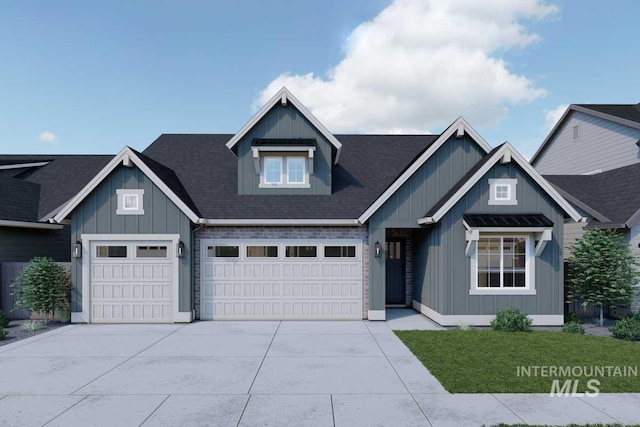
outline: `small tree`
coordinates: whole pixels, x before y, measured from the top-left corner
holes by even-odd
[[[71,287],[69,275],[66,271],[51,258],[36,257],[31,260],[29,264],[21,273],[11,285],[12,293],[16,298],[15,308],[18,308],[43,313],[45,324],[47,323],[47,315],[55,310],[64,308],[69,296]]]
[[[580,302],[584,306],[593,305],[600,308],[600,326],[603,326],[603,308],[605,304],[614,307],[628,304],[632,302],[634,291],[633,286],[639,278],[637,259],[622,235],[612,230],[590,229],[579,239],[574,243],[568,263],[568,284],[567,295],[569,300]]]

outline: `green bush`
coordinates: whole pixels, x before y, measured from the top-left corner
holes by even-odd
[[[7,318],[5,313],[1,310],[0,311],[0,329],[5,328],[9,326],[9,319]]]
[[[583,326],[579,323],[575,321],[570,321],[566,323],[565,323],[562,328],[562,332],[568,333],[583,334],[585,333],[585,330]]]
[[[23,324],[24,331],[25,330],[29,332],[35,332],[39,330],[43,327],[43,324],[39,321],[33,320],[31,320]]]
[[[5,339],[8,334],[8,331],[2,328],[0,328],[0,341]]]
[[[35,312],[40,312],[44,313],[45,325],[48,319],[48,314],[58,309],[65,309],[69,297],[71,288],[69,274],[58,264],[51,258],[36,257],[31,260],[29,264],[21,273],[11,285],[13,293],[16,297],[16,307],[21,308]]]
[[[640,341],[640,318],[636,315],[631,315],[617,321],[610,329],[616,339],[617,338],[629,341]]]
[[[532,320],[524,313],[518,309],[514,308],[507,308],[498,312],[495,319],[491,321],[491,328],[497,331],[515,332],[524,331],[530,331],[531,329]]]

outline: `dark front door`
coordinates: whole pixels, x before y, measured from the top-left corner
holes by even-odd
[[[386,244],[385,250],[386,258],[386,304],[390,304],[394,305],[399,304],[406,305],[405,263],[405,239],[389,239]]]

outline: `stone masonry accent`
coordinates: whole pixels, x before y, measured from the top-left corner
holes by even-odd
[[[366,226],[343,227],[279,226],[273,226],[217,227],[203,227],[196,230],[194,245],[195,264],[194,269],[194,292],[196,319],[200,319],[200,310],[201,240],[206,239],[326,239],[356,239],[362,241],[362,248],[363,266],[362,277],[363,319],[367,319],[369,303],[369,261],[368,230]]]

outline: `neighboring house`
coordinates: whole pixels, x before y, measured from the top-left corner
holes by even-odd
[[[55,223],[51,223],[47,220],[73,197],[113,156],[70,156],[48,155],[31,156],[25,155],[1,155],[0,160],[0,308],[11,317],[28,317],[29,313],[22,311],[12,311],[15,300],[11,294],[9,285],[28,261],[37,256],[51,257],[59,262],[70,262],[70,227]]]
[[[462,322],[486,326],[500,308],[517,307],[531,315],[537,325],[563,324],[563,294],[562,233],[565,219],[580,220],[580,215],[508,143],[492,148],[460,117],[440,135],[333,135],[288,91],[283,87],[237,134],[189,135],[162,135],[141,153],[126,146],[52,218],[56,223],[71,225],[72,265],[72,322],[189,322],[195,319],[385,319],[385,308],[390,305],[412,306],[444,326]]]
[[[640,154],[640,104],[580,104],[570,106],[531,159],[531,163],[588,221],[579,223],[565,224],[565,258],[569,256],[572,243],[583,235],[586,228],[593,227],[616,229],[622,233],[636,253],[640,255]],[[637,300],[631,307],[637,310],[640,306]]]

